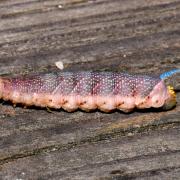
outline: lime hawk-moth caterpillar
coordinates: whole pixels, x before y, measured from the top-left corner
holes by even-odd
[[[86,111],[90,111],[95,109],[99,109],[105,112],[109,112],[115,109],[118,109],[125,112],[129,112],[136,108],[141,109],[153,107],[156,108],[162,107],[165,109],[170,109],[176,105],[176,96],[172,87],[164,85],[164,79],[175,73],[180,72],[180,70],[176,69],[165,73],[158,77],[143,75],[133,75],[125,73],[111,72],[96,72],[92,71],[72,72],[56,72],[41,74],[36,74],[12,77],[0,77],[0,99],[12,101],[15,104],[20,103],[29,106],[33,105],[37,106],[55,108],[57,109],[62,108],[70,112],[74,111],[79,108]]]

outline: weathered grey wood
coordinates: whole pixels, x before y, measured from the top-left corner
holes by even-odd
[[[156,131],[138,134],[134,136],[117,138],[94,143],[88,143],[75,147],[71,147],[70,149],[59,151],[43,153],[25,158],[19,159],[15,161],[4,164],[3,169],[0,176],[6,178],[28,179],[28,177],[44,179],[64,179],[68,178],[73,179],[95,179],[98,177],[108,178],[112,177],[131,178],[144,177],[149,176],[149,178],[157,177],[166,179],[170,173],[174,178],[178,178],[180,174],[180,160],[179,162],[180,154],[180,140],[179,127],[166,130]]]
[[[55,11],[46,11],[43,13],[26,13],[26,8],[23,6],[29,6],[30,2],[22,3],[23,8],[19,8],[20,16],[4,16],[9,13],[3,13],[4,6],[1,7],[1,19],[0,23],[1,45],[1,73],[13,72],[18,69],[21,71],[23,67],[34,65],[34,67],[53,65],[55,61],[60,60],[67,64],[77,64],[80,66],[84,61],[89,67],[82,66],[85,68],[106,68],[110,66],[117,69],[124,70],[131,70],[129,64],[134,65],[134,70],[145,69],[142,62],[146,61],[146,68],[152,71],[155,64],[157,71],[160,66],[165,69],[167,67],[172,68],[178,63],[178,59],[173,55],[179,55],[178,46],[179,34],[178,11],[179,3],[175,1],[168,1],[161,4],[158,1],[149,6],[149,2],[143,0],[139,1],[111,1],[111,3],[105,1],[95,2],[91,3],[87,1],[83,1],[78,4],[69,4],[67,8],[57,8],[61,1],[57,2]],[[35,3],[32,7],[43,10],[44,6],[41,6]],[[9,11],[11,11],[13,6],[9,6]]]
[[[170,0],[158,1],[134,0],[114,0],[110,1],[106,0],[89,1],[85,0],[8,0],[0,2],[0,75],[11,75],[31,72],[58,71],[54,63],[59,60],[63,62],[66,70],[87,70],[92,69],[126,71],[138,73],[158,74],[170,69],[180,67],[180,24],[179,20],[180,14],[180,1]],[[43,109],[33,107],[25,109],[21,106],[13,108],[11,104],[3,102],[0,106],[0,179],[108,179],[123,179],[127,178],[142,179],[178,179],[180,175],[180,144],[179,140],[180,108],[179,103],[175,109],[166,112],[150,110],[125,114],[118,111],[108,114],[97,111],[90,113],[79,111],[72,113],[68,113],[61,110],[49,112]],[[167,82],[173,84],[177,91],[178,104],[180,101],[180,83],[179,76],[175,75]]]

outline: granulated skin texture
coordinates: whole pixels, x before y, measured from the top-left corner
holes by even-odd
[[[5,83],[5,90],[17,91],[16,90],[22,93],[51,93],[55,94],[57,93],[65,95],[101,95],[114,95],[131,96],[134,94],[138,94],[144,96],[150,93],[150,92],[157,83],[160,82],[160,78],[155,78],[147,76],[141,76],[110,72],[63,72],[59,73],[51,73],[39,75],[18,77],[10,79],[9,80],[10,83]]]
[[[116,108],[121,110],[127,112],[131,111],[134,107],[141,108],[158,107],[162,106],[168,96],[168,92],[165,86],[163,81],[158,77],[147,76],[143,75],[131,75],[123,73],[111,72],[98,72],[89,71],[85,72],[63,72],[42,74],[21,76],[13,78],[0,78],[0,88],[1,98],[12,101],[14,103],[21,103],[27,105],[33,105],[45,107],[59,108],[63,108],[68,111],[73,111],[79,108],[87,111],[92,110],[98,108],[103,111],[108,112]],[[159,90],[155,94],[157,101],[155,105],[151,101],[154,96],[151,95],[156,85]]]

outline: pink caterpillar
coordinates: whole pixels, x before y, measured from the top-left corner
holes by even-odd
[[[162,107],[166,109],[170,109],[176,105],[176,97],[172,88],[165,86],[163,79],[180,70],[174,70],[163,74],[159,77],[140,75],[130,75],[125,73],[111,72],[95,72],[91,71],[83,72],[61,72],[22,76],[10,78],[6,77],[0,77],[0,99],[12,101],[14,104],[21,103],[28,106],[33,105],[37,106],[55,108],[57,109],[62,108],[70,112],[71,112],[79,108],[86,111],[93,110],[97,108],[103,111],[108,112],[115,109],[119,109],[125,112],[128,112],[136,108],[140,109],[153,107],[157,108]]]

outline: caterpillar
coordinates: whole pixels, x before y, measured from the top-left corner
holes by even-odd
[[[11,101],[15,104],[20,103],[26,106],[36,105],[35,106],[54,108],[57,109],[62,108],[67,111],[70,112],[74,111],[79,108],[85,111],[89,111],[99,109],[105,112],[109,112],[115,109],[118,109],[125,112],[130,112],[135,108],[139,109],[150,108],[162,108],[167,110],[173,108],[176,104],[176,96],[172,87],[165,85],[164,80],[171,75],[180,71],[179,69],[164,73],[159,77],[144,75],[132,75],[127,73],[111,72],[97,72],[93,71],[71,72],[57,72],[27,75],[12,77],[0,77],[0,98],[6,101]]]

